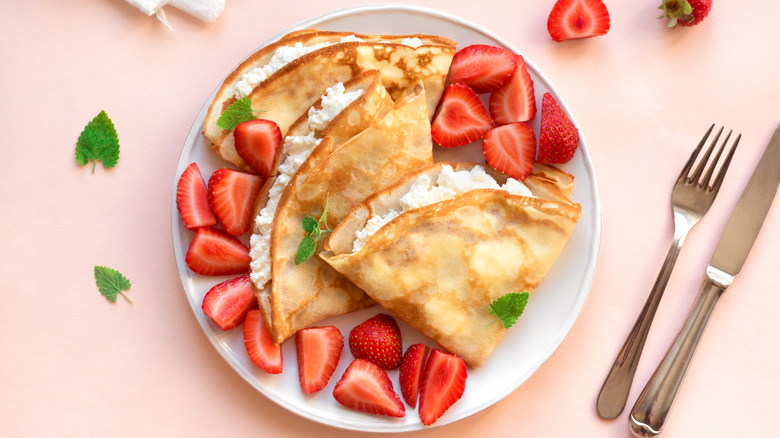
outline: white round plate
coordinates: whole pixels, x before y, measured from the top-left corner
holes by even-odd
[[[530,377],[553,353],[570,330],[585,303],[596,268],[601,230],[601,209],[595,172],[584,136],[580,129],[580,145],[574,159],[561,167],[575,176],[574,200],[582,205],[582,216],[564,250],[537,290],[533,292],[524,314],[508,332],[482,368],[469,370],[465,393],[432,427],[454,422],[487,408],[512,392]],[[303,395],[298,382],[294,342],[292,338],[283,343],[284,372],[279,375],[267,375],[250,362],[243,343],[241,327],[224,333],[203,314],[200,306],[207,290],[227,278],[198,276],[187,268],[184,257],[194,233],[183,227],[175,205],[175,188],[178,178],[189,163],[196,161],[205,179],[216,169],[227,165],[209,150],[209,142],[200,134],[212,94],[197,116],[183,147],[174,181],[172,207],[172,227],[175,257],[183,286],[193,311],[203,330],[223,358],[248,382],[264,395],[286,409],[313,421],[344,429],[375,432],[400,432],[424,428],[416,411],[408,406],[405,417],[398,419],[367,414],[345,408],[336,402],[332,395],[333,388],[352,359],[347,345],[344,350],[338,367],[326,388],[314,395]],[[501,38],[478,26],[446,13],[414,6],[370,5],[337,10],[301,22],[285,30],[264,44],[274,41],[290,31],[308,28],[371,34],[412,34],[419,33],[439,35],[458,41],[458,48],[477,43],[501,46],[522,54]],[[438,161],[484,161],[479,143],[446,150],[435,145],[434,158]],[[576,120],[552,85],[532,62],[526,58],[528,69],[534,83],[538,108],[544,91],[551,92],[576,126]],[[336,325],[347,339],[352,327],[383,310],[379,306],[369,309],[329,319],[317,325]],[[435,343],[399,320],[405,348],[420,341],[433,347]],[[388,373],[399,393],[397,370]],[[540,118],[538,114],[531,125],[538,136]]]

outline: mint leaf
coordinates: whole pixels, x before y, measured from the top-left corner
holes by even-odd
[[[297,265],[307,260],[313,256],[316,250],[317,245],[317,241],[310,235],[306,235],[302,240],[299,245],[295,255],[295,264]]]
[[[94,266],[94,274],[97,286],[102,295],[111,302],[115,302],[118,294],[120,294],[126,298],[129,302],[132,302],[123,291],[128,290],[131,286],[129,280],[116,270],[103,266]]]
[[[509,293],[502,296],[492,302],[489,306],[489,313],[498,317],[491,324],[497,320],[500,319],[504,328],[507,329],[514,325],[517,320],[522,314],[527,303],[529,296],[529,292],[525,292],[521,293]]]
[[[119,143],[117,134],[114,125],[112,121],[105,112],[101,110],[99,114],[89,122],[79,136],[75,150],[75,157],[78,163],[83,166],[87,164],[89,160],[93,160],[92,174],[94,172],[97,161],[100,160],[105,168],[110,168],[116,165],[119,157]]]
[[[317,220],[310,216],[305,216],[302,222],[302,226],[304,230],[305,231],[310,234],[314,232],[315,229],[319,228],[319,225]]]
[[[217,126],[225,130],[234,130],[237,125],[243,122],[257,119],[251,107],[251,99],[248,97],[244,97],[231,104],[220,116],[217,121]]]

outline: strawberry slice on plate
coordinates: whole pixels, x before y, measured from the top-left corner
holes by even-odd
[[[277,155],[282,141],[282,134],[277,124],[271,120],[259,119],[242,122],[237,125],[233,132],[234,136],[236,150],[239,156],[259,175],[265,180],[274,173]]]
[[[344,339],[339,330],[333,326],[324,327],[310,327],[298,331],[295,336],[295,342],[298,366],[298,374],[301,387],[306,394],[311,394],[319,391],[327,385],[339,361],[344,344]]]
[[[420,385],[419,404],[419,414],[423,424],[428,425],[432,424],[463,395],[467,376],[466,365],[462,358],[443,352],[437,349],[432,349],[424,368]]]
[[[254,202],[263,184],[264,180],[259,176],[244,172],[225,168],[219,168],[210,176],[208,183],[207,198],[210,206],[228,233],[234,236],[238,236],[248,231],[251,225]]]
[[[516,70],[516,61],[515,54],[508,50],[494,46],[477,44],[465,47],[453,55],[450,70],[450,80],[453,84],[462,82],[469,86],[477,93],[486,93],[497,89]]]
[[[525,62],[521,55],[516,55],[517,63],[517,68],[507,80],[496,90],[490,95],[489,102],[489,113],[496,124],[506,124],[518,122],[526,122],[531,120],[535,117],[536,111],[536,105],[533,80],[528,72]]]
[[[212,276],[244,274],[249,271],[250,256],[248,247],[236,238],[219,229],[208,227],[203,227],[196,230],[185,257],[186,264],[194,272],[201,275]]]
[[[611,22],[608,10],[602,0],[557,0],[548,18],[547,28],[552,39],[559,42],[564,40],[582,38],[604,35],[609,31]]]
[[[378,314],[356,326],[350,331],[349,342],[350,351],[355,358],[369,360],[387,370],[397,369],[401,364],[403,352],[400,329],[394,318],[387,314]]]
[[[176,199],[177,208],[182,218],[185,227],[191,230],[201,227],[205,227],[212,226],[217,224],[217,220],[210,208],[207,199],[207,195],[206,186],[203,180],[198,166],[193,161],[183,172],[177,184]]]
[[[251,361],[261,369],[270,374],[280,374],[283,370],[283,362],[281,346],[274,343],[268,330],[263,320],[260,310],[254,309],[248,312],[245,319],[243,329],[243,338],[246,349]]]
[[[419,343],[410,346],[404,354],[399,374],[399,382],[403,398],[412,408],[416,407],[419,391],[419,385],[421,380],[422,374],[430,349],[427,345]]]
[[[539,147],[538,161],[544,163],[566,163],[572,159],[577,149],[579,142],[579,137],[578,130],[560,107],[554,97],[549,93],[544,93],[542,102]]]
[[[249,274],[227,280],[216,285],[209,290],[204,297],[202,305],[202,309],[207,316],[222,330],[229,330],[241,324],[250,310],[257,307],[257,301],[254,295]]]
[[[334,389],[333,396],[339,403],[346,407],[373,414],[384,415],[402,418],[405,413],[405,407],[399,396],[394,392],[391,381],[386,372],[376,364],[364,359],[355,359],[348,367]]]
[[[465,84],[457,83],[447,87],[442,95],[437,112],[431,126],[432,140],[443,147],[455,147],[464,145],[482,138],[494,125],[493,121],[482,103],[474,91]]]
[[[487,163],[495,169],[519,180],[525,180],[532,170],[536,153],[536,137],[531,127],[524,123],[512,123],[497,127],[488,132],[483,142],[483,152]]]

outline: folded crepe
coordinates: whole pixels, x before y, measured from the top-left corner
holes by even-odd
[[[491,324],[496,317],[488,313],[489,303],[509,292],[533,292],[563,249],[580,216],[581,207],[570,200],[572,176],[552,166],[537,165],[524,184],[476,163],[437,163],[405,177],[396,184],[369,197],[354,208],[333,232],[321,258],[363,290],[390,313],[414,327],[463,359],[471,367],[481,367],[506,332],[501,323]]]
[[[389,185],[402,176],[432,162],[432,147],[424,86],[419,82],[407,95],[398,99],[384,116],[374,119],[368,127],[339,145],[331,136],[323,138],[292,176],[281,191],[272,216],[261,210],[256,221],[256,230],[251,238],[252,278],[261,311],[274,342],[280,343],[300,329],[316,323],[328,317],[352,312],[375,304],[366,294],[316,256],[300,264],[295,265],[295,253],[305,234],[301,224],[305,216],[320,217],[327,201],[327,223],[332,229],[345,217],[351,208],[369,195]]]
[[[238,99],[248,96],[254,109],[263,110],[262,118],[276,121],[284,136],[292,123],[332,84],[346,81],[363,71],[377,69],[381,70],[383,84],[394,101],[403,95],[405,90],[422,80],[426,92],[428,116],[432,117],[444,88],[444,83],[455,48],[455,42],[442,37],[423,35],[390,36],[304,30],[295,32],[257,51],[238,66],[223,82],[209,108],[204,124],[203,134],[212,142],[212,149],[224,159],[242,168],[250,169],[236,151],[232,132],[217,127],[217,119],[227,107]]]

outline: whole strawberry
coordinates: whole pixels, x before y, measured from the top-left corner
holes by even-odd
[[[387,370],[398,369],[402,359],[402,346],[400,329],[394,318],[386,314],[378,314],[353,328],[350,333],[349,344],[352,355],[357,359],[366,359]]]
[[[659,9],[665,12],[658,19],[668,18],[667,27],[674,27],[677,25],[688,27],[696,25],[705,19],[709,13],[712,5],[712,0],[663,0]]]
[[[565,163],[572,159],[578,146],[579,140],[578,130],[569,119],[550,93],[544,93],[541,110],[540,133],[537,161],[544,163]]]

